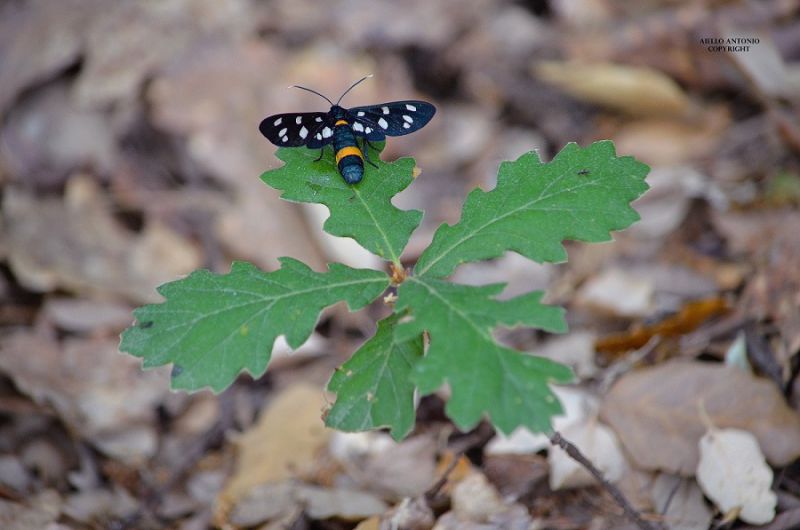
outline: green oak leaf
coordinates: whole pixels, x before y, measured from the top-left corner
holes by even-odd
[[[248,370],[255,378],[265,373],[274,341],[281,334],[293,349],[302,345],[312,332],[323,308],[344,299],[352,311],[362,308],[382,294],[389,284],[387,275],[375,270],[355,269],[338,264],[330,264],[327,273],[315,272],[299,261],[289,258],[280,258],[281,269],[267,273],[248,263],[235,262],[229,274],[216,274],[206,270],[195,271],[186,278],[162,285],[157,291],[167,299],[162,303],[143,306],[133,311],[137,322],[123,333],[120,349],[143,359],[144,368],[173,363],[172,386],[177,389],[196,390],[207,386],[218,392],[228,387],[242,370]]]
[[[410,277],[399,287],[396,311],[409,311],[410,316],[400,322],[395,332],[395,341],[404,342],[428,330],[430,342],[426,355],[415,365],[412,378],[422,394],[429,394],[448,381],[452,393],[446,407],[447,414],[459,428],[466,430],[474,426],[485,412],[498,430],[508,434],[521,425],[533,431],[549,431],[551,417],[561,412],[561,405],[548,386],[549,382],[569,382],[573,374],[568,367],[543,358],[529,355],[497,344],[491,331],[498,326],[510,327],[524,325],[555,332],[567,331],[562,309],[541,304],[542,292],[532,292],[504,301],[495,298],[504,288],[503,283],[478,287],[456,284],[428,277]]]
[[[631,157],[617,157],[611,141],[600,141],[584,149],[573,143],[568,145],[549,163],[542,163],[536,153],[525,154],[515,161],[501,164],[496,187],[488,192],[477,189],[470,193],[463,208],[461,219],[456,225],[440,225],[431,244],[420,257],[415,268],[415,274],[439,277],[449,276],[460,263],[498,257],[509,249],[538,262],[562,262],[567,257],[561,241],[568,240],[596,242],[611,240],[610,231],[624,229],[640,218],[628,204],[649,189],[644,180],[649,168]]]
[[[364,164],[365,173],[362,181],[355,185],[348,185],[338,172],[334,162],[332,149],[326,148],[322,160],[315,162],[319,151],[301,148],[278,148],[276,156],[286,163],[280,168],[266,172],[260,177],[265,183],[283,192],[281,197],[289,201],[324,204],[330,210],[330,216],[324,224],[324,230],[332,235],[352,238],[365,248],[384,259],[399,264],[401,254],[411,235],[422,219],[422,212],[417,210],[400,210],[391,203],[391,199],[413,181],[414,159],[405,158],[389,163],[379,160],[379,150],[370,149],[370,159],[379,167],[373,168],[368,162]],[[379,149],[383,149],[383,144],[378,144]]]
[[[369,430],[384,427],[390,427],[392,437],[399,441],[413,429],[415,419],[414,386],[410,379],[411,371],[423,354],[423,342],[421,333],[401,342],[397,342],[394,331],[400,316],[395,314],[379,322],[375,335],[364,343],[342,367],[337,368],[328,385],[328,390],[337,393],[336,402],[326,416],[326,426],[349,432]]]

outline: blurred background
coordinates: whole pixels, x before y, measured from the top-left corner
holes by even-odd
[[[649,488],[657,474],[676,468],[632,455],[625,436],[656,436],[651,427],[618,421],[606,398],[613,382],[633,367],[660,365],[675,357],[738,365],[767,379],[787,410],[796,411],[800,313],[800,5],[794,0],[737,1],[483,0],[336,1],[286,0],[3,0],[0,11],[0,528],[154,528],[371,529],[392,520],[404,528],[624,528],[617,506],[590,482],[554,478],[557,464],[530,440],[496,439],[488,423],[462,434],[446,421],[440,396],[421,400],[417,429],[407,441],[396,445],[383,433],[345,436],[322,428],[328,375],[372,332],[383,307],[352,315],[339,305],[326,312],[310,343],[291,355],[278,343],[268,375],[256,382],[244,375],[222,395],[169,393],[167,370],[140,372],[139,361],[118,352],[118,337],[137,305],[159,300],[154,287],[201,267],[224,273],[236,258],[272,271],[281,255],[299,258],[319,271],[331,259],[362,267],[383,267],[351,242],[322,234],[326,209],[285,203],[257,177],[280,163],[256,126],[267,114],[328,110],[326,101],[288,85],[301,84],[334,98],[362,75],[375,75],[344,98],[345,107],[420,98],[438,106],[434,121],[414,135],[389,140],[383,159],[414,156],[422,175],[394,201],[399,207],[423,209],[426,217],[403,256],[410,267],[441,222],[455,223],[468,190],[493,187],[499,163],[535,149],[548,161],[567,143],[613,139],[619,152],[651,165],[650,192],[635,205],[643,220],[607,245],[568,244],[569,264],[540,266],[514,255],[459,268],[455,281],[478,284],[508,282],[507,295],[547,288],[549,302],[567,307],[572,332],[558,339],[520,329],[501,334],[506,343],[572,364],[581,382],[578,408],[595,423],[600,410],[627,473],[635,473],[646,487],[625,475],[639,510],[664,513],[678,505],[672,487]],[[769,462],[780,473],[778,512],[799,512],[800,472],[789,465],[800,453],[795,430],[785,454]],[[721,517],[688,474],[680,483],[697,514],[698,529]],[[707,39],[743,38],[747,49],[718,50]],[[430,488],[447,469],[451,479],[446,487]]]

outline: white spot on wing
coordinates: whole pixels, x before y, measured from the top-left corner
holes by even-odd
[[[384,118],[380,118],[378,122],[378,123],[381,128],[386,129],[388,128],[388,124],[386,120]]]
[[[307,127],[303,126],[298,133],[301,138],[304,139],[307,137],[308,133]]]
[[[356,131],[363,132],[364,130],[364,128],[362,124],[358,122],[355,122],[353,125],[353,129]]]
[[[302,120],[302,117],[301,116],[297,116],[296,119],[296,124],[301,124]]]
[[[329,127],[325,127],[322,132],[322,136],[325,138],[332,136],[332,131]]]
[[[359,111],[357,114],[358,117],[362,117],[366,114],[362,111]]]
[[[281,129],[278,134],[280,136],[284,136],[286,134],[287,130],[287,128],[285,127]]]
[[[373,129],[369,127],[366,127],[365,132],[366,133],[368,134],[371,133]]]
[[[283,143],[288,141],[288,136],[284,135],[282,138]]]
[[[316,134],[316,139],[319,140],[323,139],[322,138],[321,134],[319,133]]]
[[[414,105],[408,104],[406,104],[406,109],[410,111],[415,112],[417,109]]]
[[[323,121],[321,117],[317,117],[316,116],[315,121],[319,123]]]
[[[382,109],[384,115],[388,115],[390,111],[388,106],[383,106]]]
[[[406,115],[402,115],[403,119],[410,124],[413,123],[413,119],[410,116]]]
[[[279,126],[280,125],[282,121],[282,117],[279,117],[279,118],[275,120],[273,125],[275,126]]]
[[[408,123],[403,123],[403,127],[406,129],[408,129],[412,126]]]

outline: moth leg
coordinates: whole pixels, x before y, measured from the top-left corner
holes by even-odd
[[[324,152],[324,147],[322,147],[321,149],[320,147],[320,152],[319,157],[317,157],[314,161],[314,162],[318,162],[322,160]]]
[[[371,165],[378,170],[378,166],[370,160],[369,155],[369,148],[373,148],[370,142],[365,138],[363,140],[363,146],[362,151],[364,154],[365,161]]]

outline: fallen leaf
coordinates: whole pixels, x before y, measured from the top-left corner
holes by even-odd
[[[385,512],[388,507],[384,502],[374,495],[368,493],[340,488],[328,489],[315,486],[305,485],[297,490],[296,495],[305,508],[306,513],[313,519],[327,519],[335,517],[348,521],[359,520]]]
[[[728,53],[729,60],[733,61],[762,95],[772,98],[789,98],[796,93],[790,83],[786,65],[780,50],[772,38],[770,34],[761,32],[755,33],[751,31],[743,32],[730,29],[726,29],[721,37],[728,38],[744,37],[749,38],[757,37],[759,42],[746,53]]]
[[[301,260],[313,267],[322,267],[324,261],[309,234],[299,209],[279,199],[278,194],[259,181],[258,175],[270,166],[276,165],[272,147],[259,133],[255,124],[272,109],[290,109],[301,104],[302,91],[296,90],[263,90],[263,65],[270,65],[271,75],[276,78],[295,79],[281,51],[259,40],[208,44],[193,50],[191,60],[172,62],[149,87],[147,98],[153,108],[153,119],[160,128],[171,133],[187,137],[187,146],[190,156],[211,175],[232,189],[232,202],[216,219],[215,232],[222,245],[234,256],[251,261],[264,268],[277,268],[279,257],[288,255]]]
[[[628,317],[636,317],[647,316],[652,312],[654,304],[654,288],[651,282],[621,269],[609,269],[588,280],[578,292],[576,302],[580,305],[621,316]]]
[[[45,301],[42,311],[43,315],[58,328],[73,333],[87,333],[99,331],[121,331],[131,323],[131,316],[132,308],[128,305],[110,301],[87,299],[63,298],[49,298]]]
[[[51,339],[27,333],[21,332],[7,337],[2,342],[3,354],[0,358],[0,370],[9,375],[20,390],[38,402],[50,404],[69,426],[105,453],[124,462],[139,463],[154,454],[157,448],[157,438],[155,430],[155,409],[168,392],[169,372],[162,369],[142,372],[139,360],[118,354],[117,339],[66,339],[61,346]]]
[[[109,489],[97,488],[76,493],[71,495],[66,499],[63,509],[64,513],[72,519],[87,524],[101,524],[105,521],[130,517],[139,509],[139,501],[119,485],[114,485]]]
[[[613,483],[620,479],[626,470],[627,464],[618,439],[613,431],[598,421],[597,416],[593,416],[580,423],[576,423],[559,432],[583,453],[603,474],[606,480]],[[556,490],[575,488],[595,484],[596,480],[585,467],[571,457],[559,447],[552,447],[548,454],[548,460],[550,467],[549,484],[551,489]]]
[[[562,414],[553,417],[553,430],[558,431],[563,431],[572,425],[583,422],[587,416],[593,414],[598,405],[596,400],[586,392],[577,388],[552,385],[551,388],[558,398],[564,410]],[[487,445],[485,451],[488,455],[511,454],[530,454],[545,450],[551,446],[549,438],[543,433],[534,433],[523,427],[519,427],[509,436],[498,433]]]
[[[200,266],[200,256],[198,250],[167,227],[154,223],[146,225],[142,235],[137,235],[122,228],[112,216],[109,205],[94,182],[83,176],[68,180],[65,201],[51,197],[41,198],[11,187],[5,191],[3,203],[3,233],[8,242],[9,261],[19,281],[30,290],[44,292],[61,288],[87,294],[123,296],[135,302],[151,302],[159,300],[155,287]]]
[[[453,488],[451,496],[452,508],[453,512],[461,521],[486,522],[494,515],[507,509],[507,505],[503,501],[496,489],[482,473],[475,471],[456,484]]]
[[[325,428],[320,414],[325,405],[322,390],[301,383],[286,389],[277,396],[255,425],[243,433],[236,442],[238,457],[234,473],[217,499],[214,516],[217,525],[223,526],[232,510],[257,486],[300,476],[313,469],[316,454],[328,441],[331,431]]]
[[[430,530],[433,526],[435,521],[433,512],[425,498],[405,498],[382,517],[381,517],[379,526],[380,530],[394,530],[398,529],[409,530]],[[362,528],[360,524],[358,528]]]
[[[349,521],[359,520],[384,513],[388,507],[381,499],[369,493],[343,488],[324,488],[301,483],[293,480],[284,480],[260,485],[254,488],[239,500],[229,516],[229,522],[238,527],[248,527],[303,511],[312,519],[322,519],[337,518]]]
[[[713,514],[703,498],[703,493],[694,480],[682,478],[678,476],[666,474],[659,474],[654,481],[651,492],[653,505],[656,512],[662,514],[665,524],[669,530],[707,530],[713,518]]]
[[[65,82],[56,82],[36,91],[13,107],[2,127],[2,141],[0,145],[0,152],[14,181],[26,185],[34,184],[38,187],[60,188],[71,173],[82,168],[90,167],[100,174],[108,174],[113,171],[118,157],[118,151],[113,124],[106,114],[100,110],[80,108],[69,98],[69,84]]]
[[[727,301],[719,296],[710,298],[692,301],[684,305],[678,313],[652,325],[634,325],[630,330],[620,333],[614,333],[598,339],[594,344],[597,351],[608,353],[620,353],[640,348],[647,344],[653,337],[658,336],[663,338],[683,335],[692,331],[710,318],[724,313],[729,309]]]
[[[524,455],[512,454],[485,454],[483,460],[483,469],[488,478],[504,498],[516,500],[529,493],[540,483],[548,477],[549,470],[546,458],[537,454]]]
[[[21,3],[4,3],[0,12],[0,62],[3,66],[3,74],[0,78],[0,111],[4,111],[21,90],[47,78],[78,60],[83,44],[83,34],[85,28],[102,9],[97,9],[103,4],[97,0],[67,0],[60,2],[50,2],[46,0],[38,0]]]
[[[713,205],[723,208],[727,206],[727,199],[718,185],[708,176],[689,165],[678,165],[673,162],[669,165],[652,168],[646,179],[651,189],[646,194],[635,202],[634,206],[642,219],[630,228],[630,233],[646,240],[664,237],[677,229],[684,220],[694,199],[701,198],[705,199]]]
[[[694,475],[699,456],[697,444],[706,429],[697,407],[702,406],[715,426],[748,430],[756,436],[769,462],[777,466],[787,465],[800,456],[800,418],[796,412],[789,408],[777,387],[770,381],[722,364],[691,362],[670,362],[665,364],[628,373],[616,383],[604,400],[601,409],[601,416],[616,432],[626,450],[638,467],[649,470],[658,469],[686,476]]]
[[[23,503],[16,503],[0,498],[0,526],[5,530],[25,530],[46,528],[58,519],[62,508],[62,500],[59,494],[53,490],[44,490],[39,493],[31,496]]]
[[[100,9],[97,18],[84,30],[87,43],[87,52],[75,90],[76,99],[86,106],[101,106],[136,97],[143,82],[166,63],[198,48],[203,40],[234,40],[242,38],[251,31],[253,22],[244,0],[236,0],[222,3],[206,0],[178,0],[168,7],[156,2],[141,2],[122,4],[113,9]]]
[[[359,523],[353,530],[379,530],[380,524],[380,517],[371,517],[364,520]]]
[[[539,78],[557,86],[578,99],[635,115],[646,116],[683,116],[691,107],[689,98],[675,81],[661,72],[650,68],[626,66],[618,64],[597,62],[593,63],[543,61],[534,65],[534,72]]]
[[[552,338],[536,349],[535,354],[567,365],[571,367],[579,379],[583,380],[591,377],[598,371],[595,362],[595,335],[591,332],[572,329],[568,334]]]
[[[23,465],[19,457],[10,454],[0,456],[0,487],[7,488],[18,493],[22,493],[28,489],[33,479],[33,477]]]
[[[711,427],[699,441],[700,456],[697,471],[697,479],[705,494],[718,506],[722,513],[739,510],[739,518],[748,523],[761,525],[770,522],[775,516],[777,497],[771,489],[773,473],[765,461],[757,440],[750,432],[734,429],[718,429]]]
[[[494,487],[482,473],[473,472],[455,485],[451,495],[451,511],[441,516],[433,530],[475,530],[492,528],[526,529],[531,527],[532,521],[527,509],[522,505],[506,501],[502,498]]]
[[[727,106],[720,105],[698,113],[691,121],[680,122],[673,119],[655,118],[626,122],[624,126],[611,136],[619,152],[629,154],[652,166],[673,166],[685,164],[696,164],[703,160],[715,158],[717,149],[724,140],[723,136],[733,122]]]
[[[398,443],[385,433],[374,432],[364,433],[344,433],[336,432],[331,439],[331,452],[361,489],[379,494],[388,499],[397,499],[421,495],[434,482],[436,466],[435,459],[437,444],[434,438],[427,436],[415,436]]]

